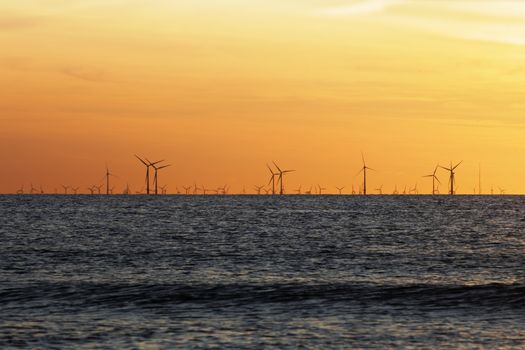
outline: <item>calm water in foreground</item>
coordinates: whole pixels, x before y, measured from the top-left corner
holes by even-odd
[[[327,349],[450,348],[525,349],[525,197],[513,196],[458,197],[431,196],[158,196],[0,196],[0,348],[65,348],[72,349],[95,348],[272,348],[281,349],[310,348]]]

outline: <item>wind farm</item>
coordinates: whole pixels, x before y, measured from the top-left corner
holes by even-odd
[[[318,183],[306,186],[309,190],[304,190],[302,185],[288,189],[285,181],[286,175],[296,173],[296,178],[301,178],[301,171],[289,169],[282,169],[274,160],[266,164],[266,185],[255,184],[248,187],[253,189],[246,192],[246,184],[242,183],[211,186],[203,185],[197,186],[196,181],[191,185],[171,183],[171,187],[175,189],[174,193],[169,193],[168,189],[169,183],[159,185],[159,171],[172,168],[172,164],[166,164],[165,160],[151,161],[147,158],[133,155],[145,169],[144,182],[134,187],[143,189],[135,192],[131,191],[129,180],[124,180],[112,173],[106,163],[103,181],[90,185],[79,186],[60,184],[63,195],[101,195],[101,189],[105,187],[104,195],[131,195],[135,194],[156,195],[239,195],[243,194],[252,195],[271,195],[275,196],[290,195],[321,195],[372,196],[431,195],[440,195],[439,186],[441,182],[438,176],[440,171],[448,177],[447,192],[442,195],[458,195],[457,170],[463,161],[445,166],[439,164],[435,165],[433,172],[421,177],[431,179],[431,189],[420,193],[417,182],[412,186],[394,184],[390,189],[384,187],[382,173],[368,166],[363,153],[361,153],[361,167],[354,177],[347,176],[348,181],[347,185],[322,186]],[[12,191],[17,195],[28,194],[34,195],[41,194],[47,194],[42,185],[37,189],[30,182],[29,191],[25,191],[25,183]],[[484,195],[481,191],[481,176],[480,165],[478,163],[478,185],[472,192],[460,193],[464,195]],[[369,171],[374,171],[374,190],[371,194],[368,189],[370,182]],[[496,186],[500,189],[496,193],[502,195],[508,192],[500,186]],[[352,190],[343,194],[343,190],[349,186]],[[486,195],[495,193],[492,184],[491,189]],[[264,176],[261,176],[260,180],[264,180]],[[178,190],[180,185],[183,191]],[[402,192],[397,188],[403,188]],[[233,191],[228,191],[233,187]],[[122,188],[118,189],[119,184]]]

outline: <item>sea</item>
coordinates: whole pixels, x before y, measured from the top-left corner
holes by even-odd
[[[296,195],[156,195],[4,195],[0,197],[0,349],[525,349],[525,196],[439,196],[409,195],[394,196]]]

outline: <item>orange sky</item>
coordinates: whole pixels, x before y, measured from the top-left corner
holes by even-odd
[[[169,192],[195,182],[211,189],[228,183],[234,193],[268,183],[266,163],[273,160],[298,172],[288,175],[286,183],[289,192],[301,185],[303,189],[319,183],[335,193],[335,186],[358,187],[362,150],[370,166],[378,170],[369,176],[369,190],[382,185],[385,192],[419,183],[420,192],[431,192],[431,181],[420,177],[432,171],[436,163],[464,160],[457,173],[458,193],[471,193],[477,185],[477,168],[481,162],[484,193],[502,186],[509,193],[525,193],[525,1],[441,1],[380,0],[346,1],[306,0],[192,0],[23,0],[0,3],[0,158],[4,165],[0,180],[0,193],[14,193],[20,186],[41,185],[50,192],[64,184],[81,187],[82,191],[103,179],[106,161],[118,178],[114,180],[118,192],[129,182],[133,191],[142,188],[144,172],[133,153],[155,160],[165,158],[174,166],[162,172],[160,182],[169,185]],[[447,174],[440,170],[441,192],[445,191]]]

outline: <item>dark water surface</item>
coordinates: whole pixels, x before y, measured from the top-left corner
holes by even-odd
[[[454,197],[436,196],[158,196],[24,196],[0,196],[0,349],[13,348],[119,348],[145,349],[184,348],[272,348],[281,349],[314,348],[323,349],[454,348],[525,349],[525,197],[515,196]]]

